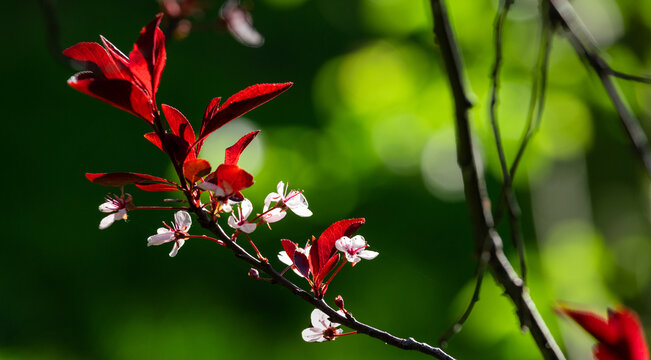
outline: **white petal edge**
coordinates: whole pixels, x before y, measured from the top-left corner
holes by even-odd
[[[182,246],[184,245],[185,241],[184,239],[180,239],[177,241],[175,241],[172,249],[170,253],[169,254],[170,257],[175,257]]]
[[[185,231],[189,230],[190,227],[192,223],[191,215],[187,212],[182,210],[177,212],[174,214],[176,228]]]
[[[100,221],[99,228],[101,230],[105,229],[112,225],[115,220],[115,214],[109,214]]]
[[[322,329],[312,328],[307,328],[302,331],[302,337],[304,341],[309,342],[322,342],[326,340],[324,336],[323,335],[323,331]]]
[[[174,232],[169,231],[170,230],[164,229],[168,231],[161,233],[159,231],[159,233],[155,235],[150,236],[147,240],[149,246],[155,245],[159,245],[173,240],[174,238]]]

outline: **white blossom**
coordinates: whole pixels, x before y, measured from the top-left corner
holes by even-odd
[[[179,211],[174,214],[175,221],[169,226],[165,224],[166,227],[157,228],[157,234],[151,236],[147,239],[148,243],[148,246],[159,245],[169,242],[174,241],[174,245],[172,250],[168,256],[173,257],[177,254],[179,249],[185,244],[185,238],[189,235],[188,231],[192,223],[191,217],[189,213],[185,211]]]
[[[288,189],[282,180],[277,185],[277,192],[270,193],[265,199],[264,211],[266,212],[269,208],[272,202],[275,202],[281,209],[289,209],[297,215],[303,217],[308,217],[312,215],[312,213],[308,208],[308,203],[301,191],[291,190],[287,193]]]
[[[99,229],[105,229],[112,225],[116,220],[126,220],[128,216],[127,217],[127,212],[132,205],[132,198],[130,194],[126,194],[126,196],[118,197],[114,195],[109,194],[106,198],[104,203],[99,205],[99,210],[104,213],[110,213],[101,220],[99,225]]]
[[[247,219],[252,212],[253,208],[252,203],[248,199],[244,199],[240,204],[237,216],[234,211],[228,219],[228,225],[235,229],[238,229],[246,233],[250,233],[254,231],[256,227],[255,223],[248,222]]]
[[[314,309],[311,314],[311,323],[313,327],[303,330],[302,335],[303,340],[307,342],[321,342],[334,340],[337,336],[342,334],[344,330],[337,328],[341,325],[330,321],[328,315],[318,309]],[[340,309],[339,313],[343,316],[345,315]]]
[[[345,236],[336,241],[335,246],[337,249],[345,254],[347,260],[354,265],[362,259],[369,260],[373,259],[378,256],[379,253],[374,251],[366,250],[367,244],[363,236],[357,235],[352,238]]]

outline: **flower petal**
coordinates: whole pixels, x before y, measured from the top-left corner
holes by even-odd
[[[148,246],[156,245],[160,245],[162,244],[173,240],[175,236],[174,237],[174,232],[169,231],[168,229],[163,229],[167,231],[163,232],[160,232],[160,230],[163,228],[159,228],[159,229],[159,233],[155,235],[150,236],[147,240],[148,244]]]
[[[112,225],[115,220],[116,219],[115,214],[109,214],[100,221],[99,228],[101,230],[105,229]]]
[[[185,241],[184,239],[180,239],[176,241],[175,241],[172,249],[170,253],[169,254],[170,257],[175,257],[182,246],[184,245]]]
[[[324,336],[323,335],[323,330],[316,328],[307,328],[302,331],[302,337],[304,341],[309,342],[322,342],[326,340]]]
[[[362,250],[357,253],[357,256],[365,260],[371,260],[378,256],[379,254],[378,252],[367,250]]]

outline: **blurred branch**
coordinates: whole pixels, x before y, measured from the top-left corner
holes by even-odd
[[[462,171],[465,195],[469,208],[477,249],[481,248],[484,241],[489,241],[488,247],[490,252],[489,267],[493,276],[504,288],[506,293],[511,299],[523,324],[528,326],[539,349],[545,359],[566,359],[554,340],[522,281],[517,275],[503,252],[501,239],[493,227],[493,222],[490,210],[490,201],[486,193],[484,178],[480,174],[474,157],[472,141],[468,118],[468,112],[472,105],[468,98],[465,88],[465,79],[462,73],[463,66],[457,45],[449,22],[445,5],[442,0],[431,0],[434,23],[434,33],[439,44],[455,103],[456,115],[457,153],[459,165]]]
[[[502,0],[495,18],[494,33],[495,58],[491,76],[491,97],[489,109],[489,115],[503,178],[503,193],[509,215],[509,223],[512,242],[518,253],[522,280],[526,283],[526,266],[523,242],[520,235],[518,220],[520,210],[512,186],[512,177],[510,174],[502,142],[497,119],[496,108],[498,99],[499,77],[502,61],[502,49],[503,27],[513,0]]]
[[[61,46],[60,35],[60,29],[54,5],[51,0],[39,0],[42,9],[46,27],[46,34],[48,46],[51,56],[62,65],[73,70],[78,70],[69,59],[62,54],[63,50]]]
[[[591,66],[600,79],[618,114],[621,122],[631,143],[649,175],[651,176],[651,153],[647,137],[638,120],[624,102],[620,93],[613,82],[610,76],[647,83],[651,83],[651,80],[642,77],[624,74],[613,70],[608,64],[598,53],[597,47],[593,37],[567,0],[547,0],[551,7],[550,16],[560,21],[567,32],[568,39],[581,59]]]

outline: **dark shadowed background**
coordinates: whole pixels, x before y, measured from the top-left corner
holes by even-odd
[[[205,107],[214,96],[226,97],[254,83],[294,81],[293,89],[218,131],[202,153],[214,166],[222,161],[224,148],[252,129],[263,130],[242,156],[241,166],[255,175],[256,184],[244,192],[259,213],[264,198],[281,179],[304,190],[314,216],[306,220],[290,214],[271,231],[261,228],[252,233],[258,247],[276,266],[281,237],[301,243],[339,219],[364,216],[368,221],[360,231],[380,257],[343,270],[328,289],[327,301],[341,293],[349,310],[360,320],[403,337],[411,336],[433,344],[463,310],[474,285],[473,241],[455,158],[451,96],[433,40],[427,0],[248,0],[257,29],[267,38],[263,48],[244,48],[227,33],[213,30],[221,1],[211,1],[187,39],[167,41],[168,60],[156,99],[179,109],[198,127]],[[5,2],[2,71],[4,182],[4,227],[0,253],[0,359],[276,359],[423,358],[361,335],[341,338],[332,343],[308,344],[300,338],[312,308],[280,287],[247,278],[248,267],[223,248],[202,240],[190,240],[175,258],[168,258],[169,246],[146,248],[146,239],[164,221],[172,220],[172,212],[137,211],[104,231],[97,228],[103,215],[96,209],[110,189],[87,182],[84,172],[129,171],[172,177],[165,155],[141,137],[149,129],[141,119],[70,89],[65,80],[75,72],[57,62],[48,48],[43,8],[35,1]],[[597,78],[580,62],[565,39],[556,36],[551,58],[547,104],[540,129],[528,150],[516,182],[529,267],[531,293],[551,329],[572,359],[589,359],[592,340],[575,325],[558,318],[551,309],[559,299],[604,313],[607,306],[625,304],[638,312],[649,330],[651,323],[651,245],[649,179],[633,155],[615,113]],[[501,177],[487,119],[493,19],[497,1],[449,1],[450,13],[461,44],[474,97],[473,121],[493,200],[499,194]],[[505,28],[504,63],[499,114],[508,159],[512,159],[523,129],[539,35],[537,1],[517,0]],[[573,2],[615,69],[651,75],[651,1],[578,0]],[[514,309],[491,278],[487,278],[481,299],[463,331],[451,340],[447,352],[460,359],[538,359],[539,355],[530,336],[519,331]],[[141,28],[160,11],[155,1],[58,1],[54,2],[62,49],[81,41],[99,41],[100,33],[127,53]],[[627,100],[649,134],[651,126],[651,86],[618,81]],[[162,205],[160,195],[127,188],[138,205]],[[505,226],[500,228],[513,263],[517,263]]]

